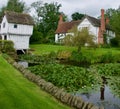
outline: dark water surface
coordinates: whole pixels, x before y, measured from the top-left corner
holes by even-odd
[[[100,107],[104,107],[104,109],[120,109],[120,98],[117,97],[113,94],[111,92],[108,86],[105,85],[104,90],[101,90],[101,89],[96,92],[86,93],[81,93],[83,94],[78,93],[74,94],[77,96],[81,96],[83,99],[84,100],[88,102],[90,102]]]

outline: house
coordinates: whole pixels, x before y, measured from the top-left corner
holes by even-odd
[[[84,28],[88,28],[89,32],[95,36],[95,38],[94,42],[97,44],[103,44],[104,42],[104,34],[108,35],[107,36],[107,42],[109,43],[111,38],[115,37],[115,34],[111,29],[109,25],[109,19],[106,18],[105,20],[104,13],[104,9],[101,9],[101,19],[99,19],[86,15],[85,16],[81,21],[75,21],[67,22],[63,22],[62,17],[61,15],[58,23],[58,26],[55,33],[55,42],[57,43],[61,42],[64,38],[66,36],[71,33],[67,32],[71,29],[72,29],[72,27],[76,25],[79,31],[80,30]]]
[[[29,49],[29,41],[31,34],[32,36],[33,30],[33,24],[34,24],[32,19],[30,15],[21,13],[12,12],[6,11],[3,18],[2,19],[1,23],[0,34],[2,36],[0,36],[2,40],[9,40],[13,41],[14,45],[14,48],[17,50],[21,50],[24,54],[26,50]]]

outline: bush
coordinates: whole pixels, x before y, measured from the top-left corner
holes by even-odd
[[[110,40],[111,44],[111,46],[116,47],[120,46],[119,45],[119,42],[117,38],[116,37]]]
[[[60,59],[66,59],[70,58],[71,54],[71,52],[69,51],[58,51],[57,58]]]
[[[12,41],[8,40],[0,40],[0,51],[4,53],[8,53],[8,54],[12,52],[15,52],[14,45],[14,43]]]
[[[70,58],[71,61],[74,61],[85,64],[89,64],[93,63],[92,58],[93,60],[92,54],[88,53],[89,54],[80,52],[73,51]]]
[[[107,52],[107,53],[102,55],[102,56],[99,57],[99,62],[102,63],[107,63],[116,62],[118,60],[115,60],[115,56],[113,56],[112,52]]]

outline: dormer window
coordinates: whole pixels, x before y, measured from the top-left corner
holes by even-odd
[[[17,24],[14,24],[14,28],[17,28]]]

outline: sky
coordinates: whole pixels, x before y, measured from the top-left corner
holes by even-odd
[[[109,8],[113,8],[115,9],[119,7],[120,5],[120,0],[39,0],[42,1],[45,3],[57,2],[57,3],[62,5],[62,8],[61,6],[60,11],[64,12],[69,18],[70,18],[70,17],[74,12],[78,12],[80,13],[89,15],[94,17],[98,17],[100,15],[100,11],[101,9],[105,9],[105,10]],[[23,0],[26,4],[26,5],[30,6],[30,4],[36,1],[39,1],[37,0]],[[8,0],[0,0],[0,7],[1,7],[6,4]]]

